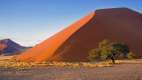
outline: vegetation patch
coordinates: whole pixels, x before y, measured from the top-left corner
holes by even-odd
[[[91,49],[89,52],[89,56],[87,58],[91,61],[103,61],[109,59],[113,60],[112,61],[112,63],[115,63],[115,60],[118,59],[133,59],[135,57],[133,53],[131,52],[130,51],[128,45],[122,42],[111,42],[108,40],[104,40],[100,42],[98,46],[98,48]]]
[[[39,63],[29,62],[31,63],[25,62],[19,62],[11,60],[0,60],[0,68],[3,69],[12,69],[21,70],[30,69],[34,67],[64,67],[77,68],[84,67],[88,68],[101,67],[110,67],[113,65],[109,62],[101,62],[97,63],[87,62],[45,62]]]

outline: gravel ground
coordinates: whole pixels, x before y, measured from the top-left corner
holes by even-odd
[[[94,68],[86,68],[82,67],[78,68],[62,67],[40,67],[34,68],[27,70],[15,71],[17,70],[8,70],[0,69],[0,80],[142,80],[142,64],[117,64],[112,67],[108,67]]]

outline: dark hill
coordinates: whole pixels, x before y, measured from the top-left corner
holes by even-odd
[[[4,40],[0,40],[0,45],[5,45],[6,47],[2,50],[2,54],[5,55],[12,55],[20,53],[26,50],[27,48],[28,50],[28,47],[24,47],[15,42],[10,39],[2,39]]]

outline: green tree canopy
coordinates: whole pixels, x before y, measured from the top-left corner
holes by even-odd
[[[128,58],[129,49],[128,45],[124,44],[125,43],[115,42],[111,42],[108,40],[104,40],[100,42],[98,46],[98,48],[93,49],[89,51],[89,55],[88,58],[90,61],[99,60],[105,60],[109,58],[113,60],[115,58],[116,58],[122,54],[124,55],[122,56],[126,58],[127,56]],[[130,57],[132,54],[129,55],[129,56]]]

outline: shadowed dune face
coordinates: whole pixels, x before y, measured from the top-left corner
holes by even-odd
[[[140,54],[142,51],[142,42],[141,44],[142,38],[142,14],[140,14],[134,11],[130,10],[126,8],[115,8],[113,9],[107,9],[97,10],[94,16],[94,13],[92,13],[80,20],[70,26],[62,31],[56,34],[52,37],[48,39],[42,43],[38,45],[24,53],[20,55],[17,59],[19,60],[23,60],[41,61],[47,60],[54,61],[87,61],[88,51],[92,49],[97,47],[98,43],[104,39],[108,39],[112,41],[124,42],[128,44],[130,48],[137,56],[138,57],[142,57],[142,54]]]
[[[108,39],[112,41],[124,42],[129,45],[130,49],[135,53],[136,53],[137,57],[142,57],[142,54],[140,54],[142,51],[142,42],[141,44],[142,38],[142,32],[141,34],[142,28],[142,22],[141,24],[142,19],[142,15],[125,8],[123,9],[120,8],[116,9],[96,10],[96,16],[93,17],[90,21],[90,22],[85,25],[79,30],[72,35],[56,52],[52,60],[59,60],[57,59],[64,61],[84,61],[88,60],[85,58],[88,56],[88,52],[89,50],[97,47],[98,43],[104,39]]]

